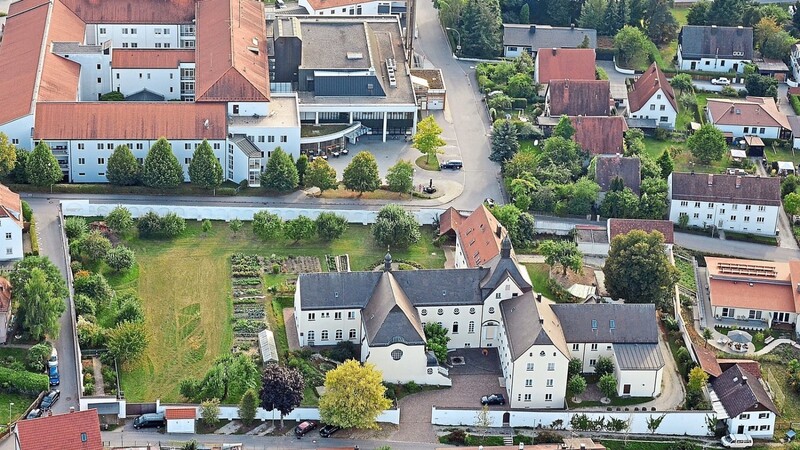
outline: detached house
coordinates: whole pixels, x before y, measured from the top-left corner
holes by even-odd
[[[715,72],[721,73],[728,72],[743,73],[745,65],[753,61],[753,29],[749,27],[729,27],[713,25],[708,26],[686,25],[681,29],[678,39],[677,61],[679,69],[684,70]]]
[[[578,116],[571,118],[575,131],[573,138],[580,146],[582,149],[592,155],[608,154],[615,155],[624,153],[624,133],[629,129],[624,117],[620,116]]]
[[[776,229],[781,202],[780,193],[780,179],[765,177],[684,173],[672,173],[668,179],[668,197],[670,201],[670,220],[675,223],[679,222],[681,216],[687,216],[689,226],[704,227],[712,227],[739,232],[774,236]]]
[[[503,24],[503,36],[504,56],[508,58],[517,57],[525,53],[531,54],[534,58],[540,49],[565,48],[579,48],[586,42],[591,50],[596,48],[597,38],[596,30],[583,28],[569,27],[556,27],[545,25]]]
[[[734,138],[753,136],[771,139],[788,138],[791,133],[791,126],[786,115],[780,111],[774,99],[770,97],[753,97],[749,96],[744,99],[709,99],[707,104],[706,115],[708,121],[725,133]]]
[[[545,115],[550,116],[608,116],[611,111],[610,81],[604,80],[588,80],[552,79],[548,85],[545,96]]]
[[[18,449],[24,450],[103,450],[104,446],[101,438],[100,425],[97,409],[90,409],[83,411],[50,416],[46,415],[39,418],[17,421],[14,438]]]
[[[611,189],[612,182],[616,178],[620,178],[626,188],[630,188],[637,196],[640,192],[641,178],[641,159],[633,157],[625,157],[618,154],[614,155],[598,155],[595,160],[595,168],[594,179],[600,187],[601,194],[607,192]]]
[[[629,117],[634,118],[655,120],[659,127],[674,128],[678,110],[674,91],[668,80],[654,62],[633,84],[628,94],[629,106]]]
[[[747,434],[755,438],[772,439],[778,410],[765,387],[758,362],[748,361],[724,362],[720,361],[719,365],[723,372],[718,376],[711,379],[709,385],[709,392],[712,402],[712,407],[718,419],[726,424],[729,433],[742,434]]]
[[[536,54],[534,74],[534,82],[542,84],[547,84],[552,80],[561,80],[565,79],[576,80],[596,80],[595,55],[595,49],[579,49],[551,48],[549,49],[540,51]]]

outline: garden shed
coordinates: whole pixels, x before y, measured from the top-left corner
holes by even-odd
[[[275,341],[273,331],[265,329],[258,333],[258,338],[262,359],[264,363],[273,362],[277,363],[279,359],[277,347]]]
[[[182,433],[195,434],[195,421],[197,414],[195,407],[177,407],[175,408],[166,408],[164,413],[166,421],[166,433]]]
[[[747,149],[748,156],[764,157],[764,150],[765,144],[762,139],[758,136],[749,135],[744,137]]]

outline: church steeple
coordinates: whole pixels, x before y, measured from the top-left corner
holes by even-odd
[[[501,242],[501,258],[505,259],[506,258],[510,258],[511,256],[512,245],[509,237],[507,233]]]

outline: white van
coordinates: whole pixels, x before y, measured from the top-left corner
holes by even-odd
[[[53,347],[51,351],[51,353],[50,357],[48,361],[48,367],[58,366],[58,359],[57,350]]]
[[[721,442],[724,447],[731,448],[747,448],[752,447],[753,443],[753,439],[749,435],[745,434],[730,434],[725,436],[721,440]]]

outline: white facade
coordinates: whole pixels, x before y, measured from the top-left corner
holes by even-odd
[[[740,434],[747,434],[756,439],[772,439],[774,431],[776,415],[767,409],[762,411],[750,411],[744,412],[733,418],[729,418],[725,420],[729,433]]]
[[[677,54],[678,69],[688,71],[700,71],[720,73],[735,72],[740,73],[744,73],[744,66],[752,62],[751,60],[736,58],[711,58],[689,59],[683,58],[680,45]]]
[[[553,345],[533,345],[516,360],[512,360],[505,329],[501,325],[499,355],[509,399],[509,407],[514,408],[564,408],[565,400],[569,359],[565,356]]]
[[[614,358],[615,366],[615,376],[617,379],[618,396],[645,397],[657,397],[661,392],[663,372],[663,368],[656,370],[619,370],[616,358]]]
[[[0,130],[8,136],[9,142],[22,149],[30,150],[33,148],[32,143],[32,132],[34,121],[34,114],[28,114],[5,124],[0,124]]]
[[[81,65],[78,91],[75,101],[98,101],[101,95],[111,91],[111,77],[110,73],[111,57],[110,53],[107,54],[100,51],[93,52],[59,53],[61,56],[76,62]]]
[[[373,364],[383,373],[383,382],[398,383],[407,383],[411,381],[421,385],[452,386],[452,381],[448,378],[446,369],[438,366],[427,367],[427,357],[424,345],[407,345],[400,343],[396,343],[389,346],[369,347],[368,342],[365,338],[362,344],[362,362],[368,362]]]
[[[731,133],[734,138],[740,138],[746,136],[757,136],[763,139],[779,139],[782,128],[779,126],[769,126],[765,127],[757,126],[731,125],[726,125],[714,123],[709,109],[707,109],[706,115],[708,122],[714,124],[714,126],[724,133],[727,132]]]
[[[415,135],[418,118],[417,113],[418,107],[415,103],[403,104],[390,103],[378,104],[336,103],[326,103],[318,103],[300,102],[299,107],[300,119],[306,122],[314,121],[314,125],[319,125],[319,115],[325,113],[348,114],[350,124],[367,118],[376,117],[383,122],[382,142],[386,142],[388,131],[388,121],[393,114],[413,114],[413,122],[411,131],[411,135]],[[356,97],[347,97],[351,101],[356,101]]]
[[[699,227],[715,226],[720,229],[738,232],[774,236],[777,228],[778,216],[780,208],[776,206],[742,204],[730,203],[707,202],[671,199],[670,222],[679,223],[680,217],[685,215],[689,217],[688,225]]]
[[[166,433],[180,433],[195,434],[195,419],[168,419],[166,422]]]
[[[309,0],[299,0],[299,5],[307,10],[310,15],[338,16],[350,16],[355,15],[374,16],[392,14],[400,14],[405,13],[406,1],[373,1],[355,2],[349,5],[344,5],[333,8],[325,8],[318,5],[314,5]]]
[[[151,49],[160,48],[181,48],[181,25],[173,24],[146,25],[142,24],[86,24],[86,40],[88,44],[101,44],[111,40],[113,48],[147,48]]]
[[[674,129],[677,112],[668,99],[662,89],[658,89],[643,106],[642,108],[636,111],[630,111],[630,117],[635,118],[642,118],[655,120],[661,126],[667,126]]]
[[[0,261],[6,261],[22,259],[24,255],[23,248],[23,230],[19,223],[12,218],[3,216],[0,220],[0,245]]]
[[[146,89],[157,94],[164,96],[165,100],[181,100],[181,71],[179,67],[165,69],[135,68],[137,69],[121,68],[111,68],[111,76],[113,83],[113,90],[121,93],[127,97]]]

